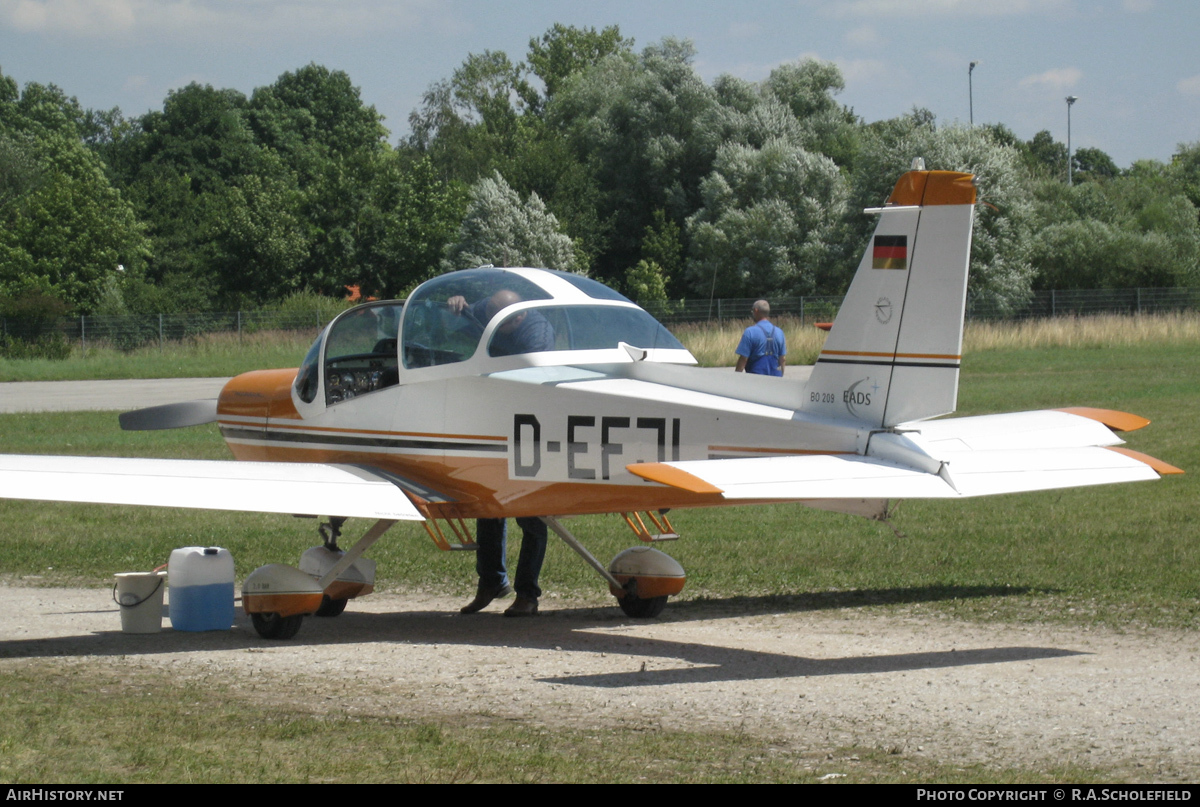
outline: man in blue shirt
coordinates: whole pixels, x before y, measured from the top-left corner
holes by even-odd
[[[752,315],[756,324],[747,327],[735,352],[738,357],[735,371],[783,377],[786,360],[786,344],[783,331],[769,322],[770,310],[769,303],[765,300],[759,300],[752,306]]]

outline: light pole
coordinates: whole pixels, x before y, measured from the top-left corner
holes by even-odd
[[[973,126],[973,87],[972,74],[974,69],[980,62],[978,59],[970,62],[968,71],[969,85],[969,118],[970,126]]]
[[[1071,107],[1079,98],[1072,95],[1066,97],[1067,111],[1068,133],[1067,143],[1068,149],[1068,185],[1072,187],[1073,183],[1072,157],[1071,140]]]

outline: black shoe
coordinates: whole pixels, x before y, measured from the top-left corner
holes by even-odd
[[[511,586],[507,584],[503,584],[497,587],[488,587],[480,586],[474,599],[468,604],[460,609],[460,613],[465,614],[472,614],[481,610],[491,603],[494,599],[506,596],[512,592]]]
[[[504,617],[525,617],[536,616],[538,613],[538,600],[518,594],[514,602],[504,613]]]

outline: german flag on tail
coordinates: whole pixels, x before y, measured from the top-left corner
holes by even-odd
[[[905,270],[907,266],[907,235],[875,235],[873,244],[872,269],[892,269]]]

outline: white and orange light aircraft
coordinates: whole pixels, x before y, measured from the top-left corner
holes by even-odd
[[[654,616],[683,585],[683,569],[658,550],[627,549],[606,569],[561,524],[564,515],[619,512],[644,542],[675,537],[665,510],[785,500],[885,520],[890,499],[954,498],[1153,479],[1179,470],[1151,457],[1120,448],[1113,430],[1139,429],[1149,421],[1125,413],[1083,408],[930,420],[955,411],[975,188],[971,174],[915,169],[903,175],[878,215],[878,226],[808,381],[697,369],[695,359],[663,326],[626,298],[583,276],[545,270],[481,268],[445,274],[420,286],[405,302],[370,303],[343,313],[320,334],[299,369],[249,372],[228,382],[217,401],[168,405],[122,415],[124,428],[167,428],[216,421],[237,462],[26,456],[0,456],[0,497],[274,512],[331,517],[322,528],[325,546],[308,550],[299,569],[277,564],[258,569],[245,580],[242,602],[260,635],[289,639],[307,614],[337,614],[348,599],[372,590],[374,567],[361,553],[398,520],[421,520],[439,548],[473,548],[465,519],[539,516],[606,579],[627,615]],[[372,518],[374,526],[346,553],[335,542],[348,517]],[[514,352],[515,332],[535,326],[543,339],[536,352]],[[508,292],[502,310],[469,304],[491,299]]]

